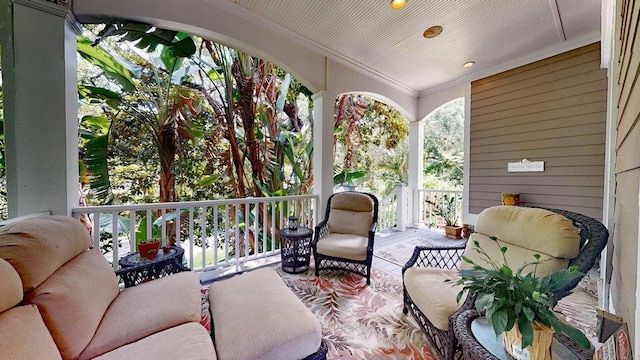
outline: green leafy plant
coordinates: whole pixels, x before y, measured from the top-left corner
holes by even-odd
[[[441,200],[435,201],[430,200],[426,198],[425,202],[433,206],[432,213],[434,215],[442,217],[445,222],[445,226],[457,226],[459,217],[458,218],[457,204],[455,195],[453,196],[449,196],[445,194]]]
[[[457,296],[458,303],[465,292],[476,294],[475,307],[479,313],[484,313],[488,322],[493,328],[496,335],[512,329],[516,321],[522,336],[522,349],[532,344],[534,337],[532,323],[536,321],[553,329],[557,333],[561,332],[573,339],[576,343],[586,348],[590,346],[589,341],[581,331],[559,320],[552,309],[555,304],[554,293],[563,288],[572,281],[584,275],[572,267],[556,271],[541,277],[536,276],[537,265],[541,264],[539,253],[534,255],[535,261],[525,263],[514,272],[509,265],[505,256],[508,247],[502,245],[496,237],[489,237],[497,242],[502,254],[503,262],[495,261],[483,250],[478,241],[474,241],[474,250],[491,265],[485,269],[467,257],[463,256],[464,261],[472,265],[471,269],[460,270],[460,277],[455,284],[464,286]],[[534,271],[525,273],[532,266]],[[447,282],[454,282],[448,278]]]

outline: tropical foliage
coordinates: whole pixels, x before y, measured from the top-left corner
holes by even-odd
[[[406,139],[408,135],[408,127],[406,118],[396,109],[362,95],[344,94],[337,98],[335,117],[334,146],[334,166],[335,172],[334,185],[352,183],[379,194],[387,194],[397,182],[406,182],[408,171],[407,167],[408,151],[406,144]]]
[[[423,187],[429,189],[461,189],[463,180],[464,146],[464,100],[460,98],[442,106],[431,114],[426,120],[424,132],[424,154],[425,164],[424,171],[425,175]]]

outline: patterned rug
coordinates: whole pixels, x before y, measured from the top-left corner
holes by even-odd
[[[374,256],[395,264],[403,267],[411,257],[416,246],[435,245],[451,246],[464,243],[467,240],[454,240],[448,239],[443,236],[436,233],[436,235],[429,238],[419,237],[407,240],[397,244],[374,250]]]
[[[320,320],[324,337],[329,349],[327,359],[427,359],[432,360],[436,359],[431,353],[427,340],[411,316],[402,314],[402,283],[400,278],[381,270],[372,269],[371,286],[366,286],[366,281],[363,277],[351,274],[323,273],[319,278],[314,275],[312,269],[302,274],[285,274],[279,267],[275,269],[286,283]]]

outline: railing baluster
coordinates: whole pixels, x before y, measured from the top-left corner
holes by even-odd
[[[118,222],[118,213],[114,210],[112,213],[112,241],[113,266],[114,270],[119,270],[119,265],[118,261],[119,259],[119,240],[118,233],[119,235]]]
[[[195,208],[190,206],[189,211],[189,263],[190,267],[194,268],[194,241],[195,243],[194,234],[194,214]]]
[[[219,233],[219,225],[218,216],[219,214],[218,210],[218,206],[214,206],[212,207],[213,213],[213,227],[212,231],[213,241],[213,264],[216,265],[218,264],[218,258],[219,238],[220,238]]]

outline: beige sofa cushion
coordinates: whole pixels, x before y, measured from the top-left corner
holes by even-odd
[[[516,271],[523,264],[536,261],[534,254],[540,255],[540,263],[537,267],[529,266],[524,269],[524,274],[536,271],[536,276],[544,276],[554,271],[568,268],[568,260],[561,258],[555,258],[541,252],[535,251],[511,244],[503,244],[507,246],[507,250],[505,257],[512,270]],[[501,263],[504,262],[499,244],[484,234],[474,233],[470,237],[465,249],[465,255],[481,267],[489,268],[490,264],[478,253],[473,249],[475,246],[474,241],[477,241],[486,252],[490,258]],[[473,266],[463,261],[460,265],[460,269],[468,269]]]
[[[0,358],[4,359],[21,360],[30,360],[34,359],[43,360],[60,360],[62,358],[35,304],[25,306],[19,306],[0,313]]]
[[[80,355],[78,359],[89,359],[119,347],[139,340],[152,334],[172,327],[190,322],[199,322],[201,315],[201,295],[199,278],[195,272],[181,272],[125,289],[116,297],[107,310],[92,340]]]
[[[484,210],[478,216],[475,227],[475,231],[489,236],[495,236],[502,242],[515,245],[554,257],[569,259],[576,257],[579,253],[580,241],[578,230],[569,219],[559,214],[544,209],[509,206],[496,206]]]
[[[45,281],[32,291],[26,294],[24,302],[37,305],[42,314],[43,318],[64,358],[76,358],[89,343],[95,332],[108,306],[119,293],[116,277],[111,267],[98,250],[86,250],[61,267]]]
[[[210,308],[212,313],[216,350],[218,358],[222,360],[252,360],[301,359],[317,351],[321,342],[321,328],[318,320],[285,284],[273,269],[265,268],[238,275],[226,280],[215,282],[210,286],[209,293]]]
[[[65,216],[43,216],[18,222],[0,228],[0,257],[8,261],[20,275],[26,293],[40,284],[62,265],[91,246],[91,240],[85,227],[76,219]]]
[[[149,360],[165,359],[170,360],[178,359],[199,360],[217,360],[216,353],[211,339],[207,331],[199,323],[187,323],[151,335],[133,343],[118,348],[110,352],[95,358],[97,360],[120,360],[124,359]]]
[[[464,302],[466,295],[461,298],[460,303],[455,302],[457,295],[462,288],[461,286],[452,284],[459,280],[458,270],[453,270],[430,268],[411,267],[406,270],[404,274],[404,282],[406,290],[414,303],[427,318],[431,321],[434,326],[443,331],[447,331],[449,326],[448,322],[449,318],[460,306]],[[445,283],[445,279],[450,279],[453,283]]]
[[[368,238],[363,236],[337,233],[331,233],[319,240],[316,246],[318,254],[360,261],[366,260],[367,252]]]
[[[8,262],[0,258],[0,313],[15,306],[22,301],[23,295],[23,289],[21,280],[18,273],[16,271]]]
[[[355,234],[362,236],[367,237],[373,221],[373,200],[367,195],[355,192],[344,192],[333,195],[331,199],[331,207],[327,224],[330,233]]]

